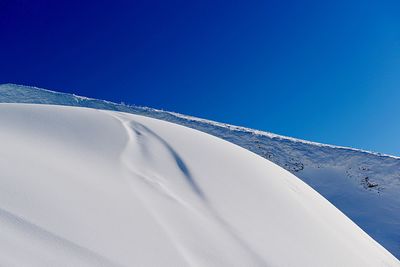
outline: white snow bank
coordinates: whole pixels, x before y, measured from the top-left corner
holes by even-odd
[[[201,132],[163,121],[130,114],[79,108],[39,105],[0,104],[0,265],[11,266],[400,266],[400,262],[321,196],[293,175],[267,160],[235,145]]]

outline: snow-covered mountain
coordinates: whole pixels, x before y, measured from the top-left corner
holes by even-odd
[[[398,260],[319,194],[288,171],[249,151],[216,137],[179,125],[138,115],[77,107],[23,104],[0,104],[0,171],[0,265],[7,266],[241,266],[400,266]]]
[[[175,113],[147,108],[114,103],[30,87],[7,84],[0,86],[0,102],[7,103],[32,103],[66,105],[127,112],[172,122],[202,131],[229,141],[249,150],[273,162],[291,172],[312,187],[332,203],[395,256],[400,257],[400,158],[371,152],[310,142],[254,130],[191,117]],[[297,221],[289,221],[293,228],[297,228]],[[365,250],[364,255],[369,253]],[[267,207],[269,203],[264,203]]]

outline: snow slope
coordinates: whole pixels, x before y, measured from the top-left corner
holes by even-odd
[[[400,266],[400,262],[315,191],[289,172],[261,157],[240,147],[207,134],[171,123],[146,117],[110,111],[45,105],[0,104],[0,171],[0,265],[9,266]]]
[[[0,102],[11,103],[34,103],[78,106],[120,111],[156,118],[176,123],[208,133],[234,143],[263,157],[290,171],[312,187],[326,198],[393,254],[400,259],[400,158],[366,151],[316,143],[240,127],[149,108],[132,106],[50,91],[37,88],[10,84],[0,85]]]

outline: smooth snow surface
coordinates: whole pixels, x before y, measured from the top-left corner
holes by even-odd
[[[88,107],[98,109],[120,111],[159,119],[175,123],[205,132],[231,142],[251,151],[271,161],[294,174],[305,182],[327,199],[377,241],[400,260],[400,158],[379,153],[370,152],[352,148],[348,148],[312,142],[247,128],[222,123],[151,108],[128,105],[47,90],[33,87],[10,84],[2,84],[0,88],[0,103],[27,103],[46,104]]]
[[[39,105],[0,104],[0,266],[400,266],[400,262],[315,191],[289,172],[261,157],[240,147],[204,133],[168,122],[130,114],[81,108]]]

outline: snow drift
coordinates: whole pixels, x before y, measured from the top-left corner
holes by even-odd
[[[324,198],[292,174],[267,160],[242,148],[207,134],[168,122],[130,114],[89,109],[41,105],[0,104],[0,229],[0,265],[11,266],[399,266],[399,261],[370,237]]]
[[[398,258],[400,257],[400,158],[392,156],[356,149],[316,143],[275,134],[197,118],[180,114],[143,107],[114,103],[106,101],[32,87],[10,84],[0,85],[0,103],[31,103],[75,106],[120,111],[164,120],[202,131],[221,138],[247,149],[271,161],[294,174],[305,182],[327,199],[371,236]]]

